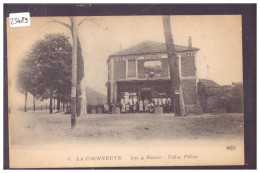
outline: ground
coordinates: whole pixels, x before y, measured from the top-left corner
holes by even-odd
[[[69,114],[57,113],[50,114],[46,111],[37,111],[35,112],[20,112],[14,113],[10,119],[10,125],[11,145],[20,146],[24,146],[42,144],[74,142],[87,143],[94,141],[127,141],[160,140],[177,140],[181,139],[186,140],[232,140],[243,140],[244,128],[244,118],[242,114],[234,114],[214,115],[208,114],[179,117],[168,114],[159,115],[151,114],[88,114],[87,116],[77,117],[77,123],[75,128],[71,130],[70,121],[71,116]]]

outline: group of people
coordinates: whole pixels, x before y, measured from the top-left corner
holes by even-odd
[[[164,101],[156,99],[154,99],[148,100],[146,97],[144,100],[140,99],[136,102],[127,102],[123,101],[120,106],[121,113],[133,113],[138,112],[142,113],[143,112],[147,112],[154,113],[154,110],[155,106],[162,106],[164,111],[165,112],[169,112],[171,103],[170,99],[165,99]]]
[[[126,101],[123,99],[121,100],[121,104],[119,105],[118,103],[117,106],[114,102],[109,105],[107,104],[104,105],[104,113],[111,113],[112,111],[112,107],[116,107],[120,106],[120,112],[123,113],[137,113],[135,112],[144,113],[154,113],[155,107],[157,107],[159,106],[163,108],[163,112],[166,113],[172,112],[171,111],[171,102],[170,98],[168,98],[160,99],[156,98],[149,100],[146,98],[144,99],[134,100],[134,99]]]

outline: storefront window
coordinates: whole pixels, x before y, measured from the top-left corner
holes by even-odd
[[[121,92],[121,97],[120,102],[121,106],[123,103],[131,105],[136,104],[138,100],[137,93],[135,92]]]
[[[118,87],[119,87],[119,91],[118,96],[119,94],[118,102],[119,100],[120,108],[122,113],[143,112],[149,112],[151,113],[155,107],[162,107],[163,112],[167,113],[168,112],[172,111],[170,95],[170,81],[150,81],[148,82],[133,82],[135,83],[130,82],[124,83],[126,82],[121,82]]]

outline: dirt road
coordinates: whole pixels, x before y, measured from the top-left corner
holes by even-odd
[[[214,140],[221,139],[242,139],[244,131],[243,114],[237,114],[213,115],[208,114],[192,116],[178,117],[168,114],[159,115],[151,114],[92,114],[82,117],[77,117],[77,125],[75,129],[70,129],[70,115],[62,113],[47,114],[49,113],[41,110],[36,112],[19,112],[12,116],[12,120],[10,126],[11,144],[16,145],[31,145],[56,142],[73,142],[108,141],[151,140],[159,140],[186,139],[191,140],[210,139]]]

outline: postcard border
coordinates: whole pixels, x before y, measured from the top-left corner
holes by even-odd
[[[9,15],[9,13],[26,12],[30,12],[31,16],[93,16],[138,15],[242,15],[242,21],[243,67],[244,102],[244,127],[245,161],[245,165],[241,166],[195,166],[145,167],[130,167],[80,168],[68,168],[71,169],[256,169],[256,4],[90,4],[13,4],[4,4],[4,54],[4,114],[3,118],[4,122],[4,143],[3,147],[4,151],[4,169],[10,169],[9,165],[8,122],[8,91],[7,68],[7,52],[6,19]]]

